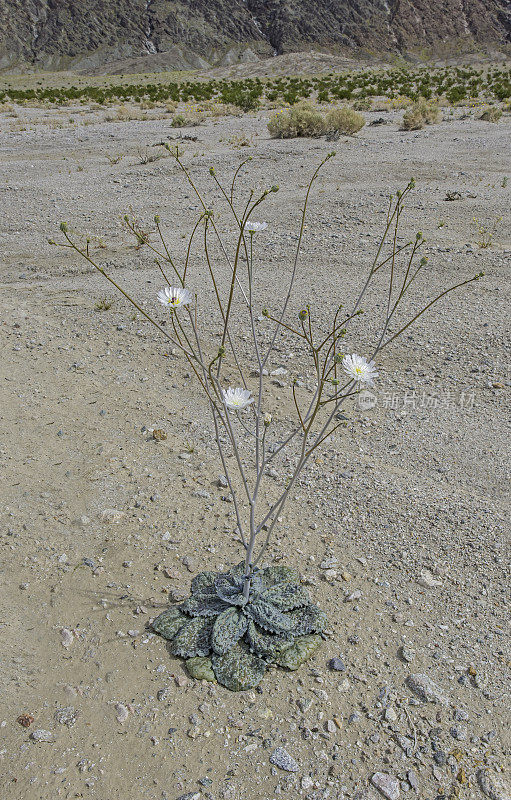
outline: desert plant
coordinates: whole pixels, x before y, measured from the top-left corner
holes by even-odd
[[[103,297],[95,303],[94,308],[95,311],[100,312],[109,310],[113,304],[113,300],[107,297]]]
[[[423,128],[426,124],[432,124],[439,121],[441,114],[439,107],[436,103],[428,101],[421,96],[403,116],[402,128],[405,130],[415,130]]]
[[[342,409],[379,376],[374,360],[440,298],[480,277],[469,278],[443,291],[404,317],[400,305],[428,261],[420,253],[424,242],[421,232],[408,240],[400,237],[400,219],[414,182],[390,199],[377,251],[354,302],[346,309],[335,300],[326,326],[317,315],[315,297],[306,306],[293,306],[310,195],[321,168],[334,154],[329,154],[315,170],[308,184],[301,213],[296,248],[281,294],[274,292],[271,309],[258,307],[262,285],[256,266],[257,241],[268,225],[254,220],[254,215],[279,188],[274,186],[235,203],[235,182],[246,160],[238,168],[229,187],[225,187],[211,167],[214,196],[219,192],[233,221],[234,242],[229,246],[218,226],[211,198],[199,190],[178,149],[166,146],[197,196],[201,209],[181,259],[174,259],[162,234],[159,215],[154,218],[160,244],[146,244],[154,253],[165,284],[154,299],[165,307],[165,325],[146,308],[146,300],[136,301],[73,237],[66,222],[61,224],[65,247],[72,249],[98,270],[185,359],[210,410],[214,438],[233,505],[237,536],[245,553],[242,562],[226,572],[203,571],[192,580],[190,598],[162,613],[153,623],[154,629],[170,640],[171,652],[184,658],[193,677],[217,681],[233,691],[251,688],[259,683],[270,662],[295,670],[319,645],[327,623],[324,614],[311,601],[294,570],[284,566],[261,567],[272,535],[294,486],[314,453],[335,433],[343,430]],[[280,401],[269,390],[268,370],[283,334],[292,338],[309,364],[307,376],[310,394],[294,380],[286,391],[295,411],[291,422]],[[203,260],[213,288],[214,306],[208,307],[193,290],[190,253],[199,230]],[[371,319],[363,336],[353,323],[363,315],[362,306],[370,291],[382,291],[383,318]],[[351,337],[367,341],[368,357],[347,353],[342,341],[349,328]],[[267,471],[279,462],[288,473],[282,485],[270,482]],[[213,253],[226,260],[228,277],[221,278]],[[247,352],[245,331],[250,331],[250,356]],[[229,385],[231,375],[236,374],[239,385]],[[239,334],[233,320],[242,319]],[[283,267],[278,280],[284,282]]]
[[[282,110],[273,115],[268,122],[268,128],[270,135],[274,138],[318,137],[324,134],[325,130],[325,121],[323,115],[313,107],[311,103],[307,101],[302,101],[286,111]]]
[[[496,106],[490,106],[483,111],[478,117],[479,120],[486,121],[493,123],[497,123],[502,116],[502,111],[500,107]]]
[[[333,107],[326,115],[325,126],[327,133],[333,134],[352,135],[361,130],[365,123],[365,119],[362,114],[346,106]]]

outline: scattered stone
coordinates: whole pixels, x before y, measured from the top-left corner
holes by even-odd
[[[395,777],[387,773],[379,772],[375,772],[371,778],[371,783],[389,800],[398,800],[400,793],[400,789],[399,780]]]
[[[480,789],[490,800],[511,800],[511,792],[508,787],[507,788],[500,777],[481,768],[477,773],[477,778]]]
[[[425,588],[435,588],[442,585],[441,581],[437,580],[429,570],[422,570],[420,576],[417,581],[419,585]]]
[[[34,717],[28,714],[23,714],[18,717],[16,721],[23,727],[28,728],[34,721]]]
[[[329,668],[334,671],[338,671],[342,672],[346,670],[346,666],[340,657],[335,657],[329,660]]]
[[[229,485],[227,479],[224,475],[219,475],[218,478],[217,482],[219,487],[224,488],[228,488]]]
[[[468,730],[466,726],[461,724],[457,724],[459,725],[454,726],[450,729],[450,733],[453,738],[459,741],[466,741],[468,734]]]
[[[324,559],[320,564],[320,569],[326,570],[334,568],[338,566],[338,561],[336,557],[331,557]]]
[[[360,590],[356,590],[350,594],[345,598],[345,602],[352,602],[358,600],[362,597],[362,594]]]
[[[269,373],[271,377],[276,377],[283,376],[288,374],[288,370],[282,367],[279,367]]]
[[[418,779],[416,774],[413,770],[409,770],[407,773],[407,779],[410,785],[414,791],[418,791],[419,785]]]
[[[163,441],[167,439],[167,433],[162,429],[153,429],[152,434],[152,436],[153,440],[158,441]]]
[[[127,721],[129,714],[129,710],[125,704],[119,703],[115,703],[115,710],[117,713],[116,718],[119,723],[123,724]]]
[[[79,713],[74,707],[66,707],[57,709],[54,715],[54,719],[58,724],[65,725],[68,727],[72,727],[76,723]]]
[[[187,793],[179,796],[176,800],[200,800],[201,796],[201,792],[189,792]]]
[[[66,628],[62,628],[60,632],[61,634],[61,643],[64,648],[68,649],[72,644],[74,640],[74,634],[70,629]]]
[[[406,683],[411,690],[425,702],[438,703],[442,705],[449,705],[450,700],[440,687],[436,684],[425,674],[410,674],[406,680]]]
[[[391,722],[395,722],[397,719],[397,714],[395,710],[391,707],[390,707],[385,710],[385,715],[384,713],[385,720]]]
[[[30,735],[30,739],[35,742],[45,742],[49,743],[55,741],[55,736],[52,732],[42,729],[35,729]]]
[[[282,747],[277,747],[270,756],[269,761],[278,768],[288,772],[299,772],[299,766],[296,760]]]
[[[415,651],[408,647],[404,645],[399,649],[399,654],[403,661],[410,664],[414,660],[415,656]]]
[[[122,511],[115,509],[111,508],[103,510],[101,515],[103,522],[110,524],[117,524],[121,522],[125,515]]]

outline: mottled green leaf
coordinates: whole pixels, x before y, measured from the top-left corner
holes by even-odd
[[[289,583],[298,584],[300,581],[300,576],[298,570],[282,565],[272,566],[262,569],[259,574],[261,578],[264,589],[281,583]]]
[[[202,617],[196,617],[187,621],[172,640],[170,646],[171,652],[176,655],[186,658],[209,655],[211,648],[210,642],[213,625],[213,621]]]
[[[216,617],[213,627],[211,641],[212,649],[218,654],[224,654],[234,646],[244,634],[248,626],[248,620],[236,607],[231,607]]]
[[[186,600],[180,605],[180,609],[186,614],[190,616],[198,616],[209,617],[216,616],[228,608],[230,605],[214,595],[210,598],[202,599],[192,596]]]
[[[204,680],[213,682],[217,682],[212,667],[211,659],[207,657],[194,657],[186,660],[185,665],[191,677],[197,680]]]
[[[275,606],[278,610],[285,612],[309,604],[310,600],[308,593],[302,586],[296,584],[286,583],[282,583],[265,589],[260,595],[260,599],[270,603]]]
[[[255,599],[247,604],[243,609],[243,613],[250,617],[262,628],[267,631],[275,633],[283,633],[291,631],[293,627],[293,620],[290,616],[281,612],[274,606],[261,599]]]
[[[161,613],[152,623],[152,628],[166,639],[172,639],[183,625],[189,620],[176,606],[174,606]]]
[[[291,646],[283,648],[275,660],[277,664],[290,670],[297,670],[305,661],[311,657],[321,644],[322,640],[320,636],[315,634],[298,637]]]
[[[205,571],[200,573],[192,579],[191,586],[191,591],[192,595],[201,599],[211,596],[215,596],[216,592],[215,591],[214,583],[217,576],[216,573],[209,571]]]
[[[279,653],[283,645],[290,637],[289,635],[280,635],[266,633],[261,629],[251,620],[250,621],[247,630],[245,639],[253,652],[260,657],[267,660],[274,661]]]
[[[213,654],[211,659],[214,672],[219,683],[232,691],[241,691],[255,688],[260,682],[266,671],[266,666],[265,662],[249,652],[247,646],[240,642],[224,655]]]
[[[313,633],[321,633],[327,627],[328,621],[324,612],[315,605],[311,604],[310,605],[290,611],[288,615],[292,620],[292,633],[297,636]]]

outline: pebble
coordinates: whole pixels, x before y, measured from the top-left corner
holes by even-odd
[[[343,661],[340,657],[335,657],[329,660],[329,668],[334,671],[345,671],[346,667]]]
[[[65,725],[68,727],[72,727],[76,722],[79,712],[73,707],[64,707],[56,710],[54,717],[55,720],[58,724]]]
[[[461,724],[457,724],[459,725],[454,726],[450,729],[450,733],[453,738],[459,741],[465,741],[468,736],[468,730],[466,726]]]
[[[68,628],[62,628],[60,632],[61,634],[61,644],[64,648],[68,649],[72,644],[74,640],[74,635],[72,631]]]
[[[389,800],[398,800],[400,793],[400,786],[397,778],[387,773],[379,772],[375,772],[371,778],[371,783]]]
[[[484,795],[493,800],[511,800],[511,792],[509,789],[497,775],[491,773],[484,769],[480,769],[477,774],[477,778],[479,786]]]
[[[416,774],[413,770],[409,770],[407,773],[407,779],[409,783],[413,790],[418,791],[419,786],[419,782]]]
[[[188,792],[188,793],[181,795],[180,796],[175,799],[177,800],[200,800],[201,796],[201,792]]]
[[[120,703],[116,703],[115,707],[115,711],[117,712],[116,718],[119,723],[123,724],[127,721],[129,714],[129,710],[124,704]]]
[[[395,710],[391,707],[390,707],[385,710],[385,720],[391,722],[395,722],[397,719],[397,714]]]
[[[406,680],[406,683],[411,690],[425,702],[438,703],[442,705],[449,705],[450,700],[440,687],[436,684],[425,674],[410,674]]]
[[[429,570],[422,570],[420,576],[417,581],[420,586],[424,588],[435,588],[442,585],[441,581],[437,580]]]
[[[29,738],[35,742],[55,742],[55,736],[52,732],[42,729],[36,729],[31,733]]]
[[[122,511],[112,508],[107,509],[103,510],[101,515],[103,522],[110,524],[118,524],[123,519],[125,515]]]
[[[402,646],[399,652],[400,656],[406,663],[410,663],[414,660],[415,656],[415,651],[405,646]]]
[[[271,754],[269,759],[270,763],[282,770],[289,772],[299,772],[299,766],[296,760],[282,747],[277,747]]]

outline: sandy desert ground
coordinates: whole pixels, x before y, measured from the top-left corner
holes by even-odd
[[[365,411],[349,406],[347,427],[318,455],[295,490],[269,555],[299,568],[314,599],[328,612],[332,632],[314,659],[295,673],[271,670],[258,691],[233,694],[217,686],[192,681],[147,624],[171,600],[186,595],[192,575],[204,567],[219,569],[239,560],[231,504],[217,481],[221,471],[206,408],[185,365],[79,256],[48,244],[63,219],[77,234],[98,236],[90,243],[95,257],[153,309],[161,280],[147,247],[137,251],[121,220],[129,208],[152,237],[157,212],[173,252],[180,256],[199,204],[171,158],[141,163],[157,142],[180,135],[166,119],[106,123],[99,114],[26,108],[0,114],[1,375],[1,602],[2,666],[0,671],[1,797],[12,799],[96,798],[100,800],[248,800],[366,798],[509,798],[510,658],[507,639],[509,427],[510,114],[494,125],[457,110],[443,122],[412,133],[399,130],[400,112],[367,113],[367,120],[386,119],[334,144],[338,155],[326,165],[312,195],[294,311],[311,300],[321,317],[334,302],[350,302],[368,267],[382,228],[387,195],[416,177],[403,228],[409,235],[420,229],[427,239],[428,275],[417,287],[418,299],[483,270],[487,276],[442,303],[380,358],[376,407]],[[215,120],[180,132],[197,140],[182,140],[183,158],[205,192],[211,164],[224,181],[247,154],[254,159],[242,173],[239,192],[280,184],[264,211],[269,229],[258,238],[260,305],[273,303],[288,272],[297,229],[298,201],[316,164],[333,146],[324,140],[271,141],[266,130],[267,112]],[[294,344],[283,337],[272,366],[288,372],[270,385],[275,405],[288,409],[291,379],[306,370]],[[192,260],[193,285],[207,299],[206,266],[197,253]],[[427,676],[435,686],[428,702],[410,688],[410,675]],[[373,323],[349,337],[349,348],[362,353],[375,329]],[[296,761],[296,772],[282,770],[269,759],[281,747]],[[492,247],[482,248],[474,217],[493,232]],[[226,226],[227,217],[214,190],[207,195]],[[282,486],[286,468],[279,464],[270,480]],[[164,428],[169,438],[157,443],[149,431]],[[104,297],[114,299],[108,311],[94,310]],[[23,714],[34,718],[26,728],[18,720]]]

